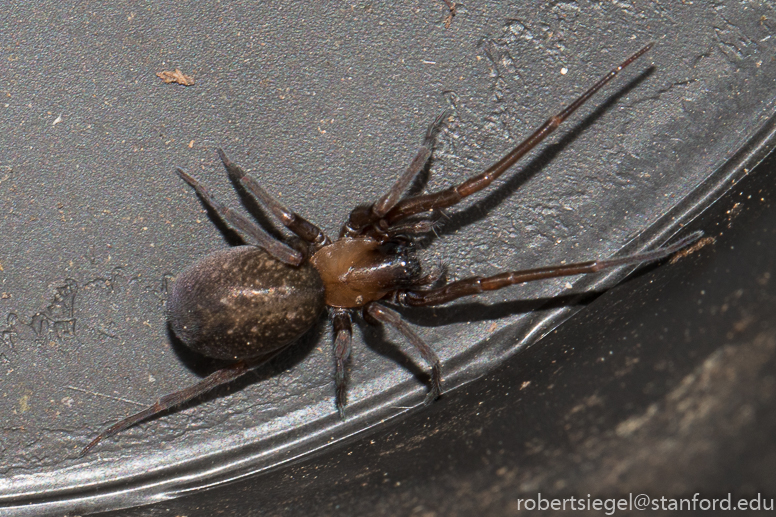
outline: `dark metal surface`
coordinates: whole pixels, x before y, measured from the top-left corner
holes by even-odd
[[[220,146],[286,204],[334,235],[353,205],[375,199],[408,163],[428,124],[445,106],[454,108],[453,121],[440,137],[429,185],[447,186],[492,164],[520,138],[644,42],[657,40],[656,47],[495,189],[455,210],[425,256],[429,262],[444,261],[457,276],[594,258],[663,242],[747,172],[771,144],[775,67],[769,7],[731,3],[651,6],[643,11],[617,4],[528,2],[462,6],[450,29],[445,29],[443,3],[355,4],[325,11],[318,4],[113,2],[109,5],[26,2],[0,13],[2,120],[0,167],[0,319],[1,411],[3,415],[0,504],[19,514],[85,512],[144,504],[275,467],[377,426],[419,404],[424,394],[419,368],[394,349],[400,337],[371,329],[357,335],[351,377],[349,419],[341,423],[334,408],[330,336],[325,323],[257,376],[188,407],[131,429],[80,460],[76,453],[102,428],[161,395],[190,384],[213,367],[175,347],[167,332],[164,311],[167,280],[199,257],[236,241],[213,225],[189,188],[174,175],[173,166],[186,167],[228,204],[239,204],[212,148]],[[437,310],[405,312],[443,359],[445,389],[468,383],[551,330],[579,306],[542,307],[549,296],[612,286],[625,272],[589,280],[551,282],[511,289]],[[162,83],[154,73],[179,68],[196,78],[192,88]]]

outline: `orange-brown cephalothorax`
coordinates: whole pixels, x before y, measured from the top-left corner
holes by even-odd
[[[320,249],[310,258],[310,262],[318,271],[325,286],[325,303],[330,306],[341,308],[355,308],[383,298],[386,294],[404,286],[410,285],[420,277],[420,265],[410,247],[399,244],[384,245],[369,237],[344,238]]]

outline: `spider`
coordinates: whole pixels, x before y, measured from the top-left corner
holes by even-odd
[[[155,404],[107,428],[85,447],[81,454],[86,454],[102,440],[144,420],[246,374],[295,342],[315,324],[324,309],[328,309],[334,335],[336,406],[342,417],[346,401],[346,365],[351,353],[351,316],[359,310],[367,322],[392,326],[415,348],[431,369],[430,388],[425,401],[430,402],[441,394],[441,362],[436,354],[394,310],[380,302],[386,301],[401,306],[437,306],[460,298],[541,279],[591,273],[618,266],[633,265],[662,259],[689,245],[702,235],[698,231],[669,246],[621,257],[502,273],[487,277],[476,276],[448,283],[440,272],[425,274],[416,253],[416,238],[433,230],[434,212],[451,206],[492,184],[608,82],[652,47],[652,42],[626,59],[487,170],[443,191],[407,197],[402,195],[430,159],[437,131],[448,112],[442,113],[429,127],[422,145],[407,169],[385,194],[371,205],[356,206],[341,229],[339,238],[333,241],[315,225],[282,205],[220,150],[216,150],[232,181],[243,185],[265,208],[304,243],[296,248],[274,238],[249,219],[216,201],[205,186],[179,168],[176,173],[195,190],[201,200],[252,243],[211,253],[182,272],[173,285],[167,307],[168,319],[174,334],[191,349],[208,357],[235,361],[192,386],[162,397]]]

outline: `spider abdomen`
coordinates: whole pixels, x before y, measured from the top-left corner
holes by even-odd
[[[279,349],[297,340],[317,321],[324,307],[324,290],[323,283],[316,269],[306,263],[298,267],[289,266],[277,260],[264,250],[253,246],[240,246],[212,253],[183,271],[176,279],[168,303],[168,319],[175,334],[190,348],[206,356],[221,359],[246,359],[263,355]]]

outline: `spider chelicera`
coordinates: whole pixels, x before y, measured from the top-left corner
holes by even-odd
[[[342,415],[346,400],[346,365],[351,353],[351,316],[358,310],[367,322],[387,324],[397,330],[419,353],[432,369],[427,403],[441,395],[441,366],[436,354],[395,311],[379,302],[384,301],[405,306],[437,306],[463,297],[535,280],[591,273],[616,266],[633,265],[662,259],[694,242],[702,235],[698,231],[669,246],[628,256],[497,274],[448,282],[438,273],[425,274],[417,257],[413,238],[433,230],[434,212],[451,206],[487,187],[552,132],[577,109],[622,70],[650,49],[650,43],[623,62],[542,126],[489,169],[453,187],[433,193],[406,197],[402,196],[430,158],[436,134],[447,112],[431,123],[423,143],[406,171],[379,201],[353,209],[337,240],[332,241],[316,226],[279,203],[219,149],[218,153],[231,179],[240,184],[305,244],[294,248],[274,238],[244,216],[217,202],[203,185],[179,168],[176,172],[193,187],[202,200],[252,243],[212,253],[182,272],[173,285],[167,308],[170,325],[177,337],[190,348],[208,357],[235,361],[192,386],[161,398],[152,406],[121,421],[102,432],[81,453],[85,454],[103,440],[149,417],[190,400],[261,365],[306,334],[327,307],[334,334],[336,405]]]

